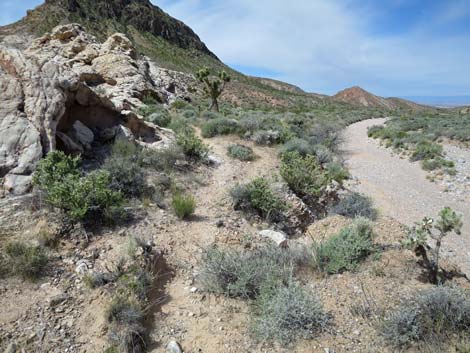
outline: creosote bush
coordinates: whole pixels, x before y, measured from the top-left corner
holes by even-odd
[[[248,212],[256,213],[263,218],[273,221],[278,221],[282,217],[282,213],[287,209],[285,204],[272,190],[269,185],[269,183],[266,179],[259,177],[246,184],[235,186],[230,192],[236,210],[241,210]]]
[[[165,110],[161,110],[163,111],[155,112],[145,117],[145,120],[161,127],[167,127],[170,125],[172,118],[171,120],[171,115]]]
[[[209,149],[202,141],[202,140],[197,137],[192,129],[187,128],[182,132],[177,135],[177,145],[180,146],[184,154],[188,157],[194,160],[199,161],[203,161],[207,160]]]
[[[351,225],[342,229],[340,233],[330,238],[324,242],[315,246],[315,258],[317,266],[322,270],[330,274],[334,274],[341,273],[345,271],[353,271],[371,254],[375,251],[373,240],[375,235],[373,234],[372,224],[368,219],[362,218],[357,218]]]
[[[256,159],[256,155],[254,153],[253,149],[250,147],[238,144],[235,144],[228,146],[227,150],[230,157],[243,161],[252,161]]]
[[[437,286],[418,293],[411,298],[403,301],[397,309],[387,317],[382,326],[382,333],[386,340],[392,345],[396,347],[403,348],[415,343],[439,347],[456,337],[467,334],[470,327],[470,296],[468,291],[455,287]]]
[[[293,192],[294,191],[299,197],[318,198],[321,194],[323,189],[327,186],[330,181],[331,180],[318,161],[315,156],[309,155],[303,157],[297,152],[287,152],[282,155],[281,162],[281,175]]]
[[[6,256],[4,265],[9,273],[13,275],[17,274],[26,279],[36,279],[42,274],[48,262],[48,258],[42,247],[31,246],[21,242],[11,242],[6,245],[5,252]]]
[[[303,157],[307,156],[308,155],[315,155],[315,151],[312,145],[307,141],[303,139],[299,138],[295,138],[286,142],[281,148],[281,155],[285,153],[294,152],[296,152]]]
[[[92,217],[97,219],[103,217],[110,221],[118,212],[123,202],[122,194],[111,189],[111,177],[108,171],[102,170],[94,171],[82,177],[79,167],[80,158],[67,156],[62,151],[53,151],[48,154],[40,163],[33,177],[33,184],[46,193],[46,200],[50,205],[64,211],[73,221],[82,221],[86,218]]]
[[[180,192],[174,192],[172,200],[172,205],[175,212],[178,218],[182,219],[186,219],[194,213],[196,206],[196,201],[194,196],[188,194],[184,194]]]
[[[309,291],[303,288],[293,280],[287,286],[269,287],[265,287],[254,305],[258,315],[253,319],[253,332],[256,338],[261,341],[270,340],[275,340],[286,346],[293,344],[299,339],[310,339],[314,338],[328,327],[331,321],[330,315],[327,314],[319,300]]]
[[[339,201],[333,208],[333,212],[339,215],[345,216],[350,218],[363,217],[373,220],[377,219],[377,210],[373,208],[372,200],[368,197],[356,192],[352,192],[343,196]]]

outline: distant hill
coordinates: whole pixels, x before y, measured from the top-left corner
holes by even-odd
[[[361,106],[365,107],[392,110],[402,109],[411,110],[423,110],[431,108],[400,98],[386,98],[380,97],[369,92],[358,86],[353,86],[355,87],[348,88],[337,93],[336,95],[332,96],[332,100],[339,102],[342,102],[357,106]]]
[[[80,23],[90,33],[102,40],[117,32],[123,33],[130,38],[140,53],[146,55],[160,67],[192,74],[202,67],[208,67],[214,70],[227,70],[233,79],[223,98],[233,103],[252,106],[257,105],[281,107],[292,106],[298,107],[305,106],[345,103],[356,107],[391,110],[396,109],[426,109],[425,107],[408,101],[396,98],[385,99],[372,94],[359,87],[348,88],[332,97],[315,93],[308,93],[294,85],[271,79],[246,76],[225,65],[202,41],[190,27],[169,15],[148,0],[46,0],[45,3],[27,12],[27,16],[15,23],[0,28],[0,42],[19,47],[26,47],[31,40],[44,34],[59,24]]]

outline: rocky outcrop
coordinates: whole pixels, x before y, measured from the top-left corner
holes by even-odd
[[[173,132],[143,121],[132,111],[140,105],[143,97],[151,96],[163,104],[179,98],[189,100],[188,85],[193,82],[191,76],[160,69],[146,59],[138,56],[130,40],[118,33],[111,36],[104,43],[100,43],[77,24],[58,26],[51,32],[36,40],[24,51],[0,45],[0,88],[2,92],[2,103],[0,107],[0,176],[3,180],[3,188],[16,195],[28,191],[32,174],[38,162],[47,152],[59,148],[71,153],[80,153],[91,146],[100,137],[105,136],[109,140],[120,131],[129,131],[137,142],[152,148],[158,148],[171,142]]]

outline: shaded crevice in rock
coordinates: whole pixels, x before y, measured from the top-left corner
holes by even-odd
[[[34,41],[28,49],[22,51],[0,45],[0,89],[3,93],[0,109],[0,171],[4,178],[3,188],[14,194],[27,192],[30,186],[31,176],[41,158],[50,151],[58,148],[72,154],[92,154],[91,149],[110,142],[118,136],[126,138],[148,148],[163,148],[174,141],[174,132],[146,122],[133,112],[141,105],[144,98],[149,96],[166,105],[178,98],[186,98],[188,83],[194,79],[187,75],[161,70],[145,58],[139,58],[131,41],[122,34],[115,34],[102,44],[84,31],[83,27],[77,24],[58,26],[50,33]]]

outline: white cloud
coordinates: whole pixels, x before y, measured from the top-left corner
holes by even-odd
[[[288,2],[281,0],[226,0],[222,1],[184,0],[173,1],[165,0],[157,3],[172,15],[184,21],[196,31],[211,49],[226,63],[247,67],[258,67],[278,74],[276,78],[297,84],[308,90],[331,93],[347,86],[357,84],[383,95],[429,95],[462,94],[470,90],[467,78],[470,74],[468,66],[469,43],[467,38],[452,38],[434,37],[423,24],[406,34],[395,37],[387,37],[368,34],[367,25],[374,13],[372,9],[365,7],[358,8],[349,0],[292,0]],[[445,9],[449,17],[460,11],[453,9],[458,1]]]

